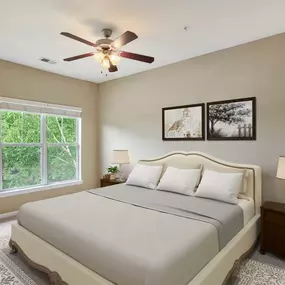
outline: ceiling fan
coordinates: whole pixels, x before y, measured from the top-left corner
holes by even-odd
[[[88,57],[94,56],[97,61],[101,64],[101,67],[109,70],[109,72],[114,72],[118,71],[117,65],[121,57],[133,60],[135,60],[147,63],[151,63],[155,60],[153,57],[122,51],[120,49],[121,47],[129,43],[138,38],[136,34],[130,31],[127,31],[120,36],[116,40],[111,40],[112,30],[110,29],[103,29],[102,32],[105,38],[97,40],[95,44],[91,42],[76,36],[67,32],[61,32],[61,35],[65,36],[72,39],[83,43],[93,47],[96,49],[94,52],[78,55],[73,57],[66,58],[63,60],[68,62]]]

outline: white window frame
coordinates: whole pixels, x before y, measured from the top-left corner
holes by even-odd
[[[79,117],[64,116],[55,114],[48,114],[34,113],[41,116],[40,135],[41,140],[40,143],[3,143],[0,140],[0,197],[4,197],[11,196],[40,191],[53,189],[57,189],[63,187],[78,185],[83,183],[82,179],[81,166],[81,118]],[[19,188],[3,189],[2,165],[2,148],[5,147],[14,147],[29,146],[34,147],[40,147],[41,149],[40,168],[41,166],[41,184]],[[58,147],[63,146],[75,146],[77,150],[76,155],[76,179],[64,181],[53,183],[48,184],[47,177],[48,170],[47,157],[47,150],[48,146],[54,146]],[[76,143],[48,143],[46,140],[47,136],[46,135],[46,120],[47,116],[55,116],[71,118],[76,120]],[[20,112],[15,110],[8,110],[0,109],[0,111]],[[31,112],[23,111],[25,113],[29,113]]]

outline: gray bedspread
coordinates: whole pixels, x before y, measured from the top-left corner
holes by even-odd
[[[122,202],[152,210],[161,212],[186,218],[193,219],[203,222],[210,223],[216,227],[219,237],[219,245],[221,250],[243,226],[243,216],[242,209],[238,206],[233,205],[217,201],[190,196],[181,195],[164,191],[147,191],[143,188],[121,184],[116,186],[116,191],[113,187],[101,188],[88,191],[89,193]]]
[[[155,191],[137,187],[122,184],[26,204],[20,208],[18,216],[19,223],[28,230],[116,285],[186,285],[231,239],[243,226],[243,213],[240,207],[221,202],[160,191]]]

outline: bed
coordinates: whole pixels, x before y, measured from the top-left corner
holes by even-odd
[[[148,190],[138,187],[123,184],[26,204],[20,209],[18,217],[19,223],[13,226],[10,244],[13,250],[22,253],[31,265],[49,274],[52,284],[121,285],[167,285],[222,284],[238,259],[252,247],[258,235],[259,208],[261,203],[261,170],[258,166],[229,163],[198,152],[174,152],[159,158],[141,161],[146,164],[155,165],[159,163],[166,165],[173,163],[199,163],[210,169],[226,172],[241,169],[247,172],[247,196],[239,200],[238,206],[202,198],[186,197],[179,194]]]

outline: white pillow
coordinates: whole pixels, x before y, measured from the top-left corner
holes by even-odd
[[[158,190],[169,191],[178,193],[186,195],[194,195],[194,192],[195,188],[199,182],[201,173],[201,169],[182,169],[171,167],[167,167],[167,168],[162,177],[159,184],[156,189]]]
[[[213,199],[233,204],[237,204],[238,200],[237,198],[238,194],[242,188],[243,184],[243,173],[224,173],[207,170],[205,170],[204,174],[201,181],[196,193],[195,196]]]
[[[162,165],[158,166],[153,166],[141,164],[137,164],[134,168],[132,172],[130,174],[126,182],[127,185],[133,185],[147,188],[151,189],[155,189],[158,183],[163,167]]]

